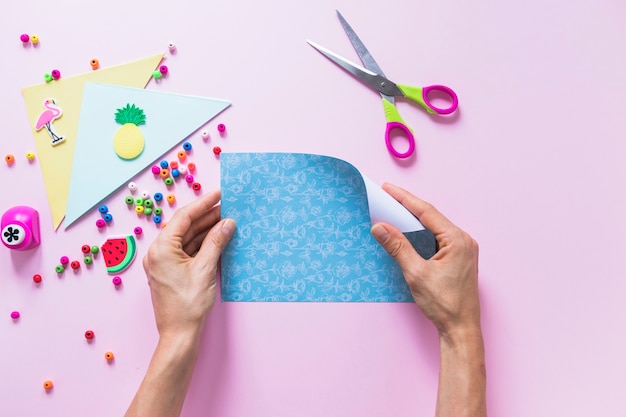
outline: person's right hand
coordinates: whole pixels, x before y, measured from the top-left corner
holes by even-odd
[[[371,233],[390,255],[395,258],[402,270],[415,301],[427,318],[431,320],[443,338],[459,333],[463,335],[480,334],[480,307],[478,291],[478,245],[471,236],[453,224],[430,204],[421,200],[402,188],[385,183],[382,188],[415,215],[425,227],[434,233],[438,244],[438,251],[431,259],[425,260],[417,253],[404,235],[395,226],[381,222],[372,225]]]

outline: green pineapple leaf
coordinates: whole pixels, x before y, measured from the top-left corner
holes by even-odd
[[[134,125],[138,126],[145,123],[146,117],[142,109],[132,104],[127,103],[125,107],[119,108],[116,110],[115,117],[116,122],[122,125],[129,123],[136,124]]]

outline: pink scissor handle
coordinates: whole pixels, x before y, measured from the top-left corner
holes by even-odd
[[[446,86],[440,85],[430,85],[422,88],[422,97],[425,104],[433,111],[438,114],[449,114],[453,112],[457,109],[458,105],[458,97],[456,93],[450,88]],[[432,91],[437,91],[442,93],[448,96],[452,103],[447,108],[443,108],[437,107],[430,102],[428,96]]]
[[[395,157],[400,158],[406,158],[412,155],[415,149],[415,143],[414,136],[411,130],[404,124],[399,122],[391,121],[393,122],[388,122],[386,126],[385,139],[386,146],[390,153],[392,153]],[[397,151],[391,142],[391,132],[396,129],[400,129],[406,136],[408,143],[409,147],[407,151],[403,153]]]

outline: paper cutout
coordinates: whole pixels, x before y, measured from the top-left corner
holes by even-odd
[[[180,143],[188,136],[224,110],[230,105],[230,101],[161,92],[102,84],[86,83],[84,89],[83,102],[71,177],[71,182],[66,215],[66,228],[145,168],[153,165],[156,160]],[[142,130],[149,143],[138,157],[132,160],[122,160],[116,154],[111,144],[111,133],[119,127],[112,116],[121,103],[133,103],[144,110],[149,117],[149,122],[142,126]],[[93,185],[94,175],[98,175],[98,186]]]
[[[51,98],[44,100],[43,105],[45,109],[39,116],[35,125],[35,129],[38,131],[45,127],[50,136],[52,140],[51,144],[55,146],[61,143],[65,140],[65,137],[59,135],[53,130],[52,125],[54,121],[62,116],[62,109],[56,105],[56,101]]]
[[[34,136],[53,222],[54,228],[58,228],[65,214],[70,184],[72,166],[80,113],[82,101],[83,87],[86,81],[108,83],[141,88],[147,84],[155,67],[157,67],[164,55],[159,54],[126,64],[108,68],[104,68],[75,76],[65,77],[49,84],[40,84],[22,89],[30,124]],[[63,132],[67,140],[62,146],[52,148],[47,139],[47,133],[34,129],[37,119],[41,112],[41,103],[48,97],[55,97],[57,103],[63,103],[64,116],[54,122],[59,131]]]
[[[327,156],[285,153],[221,153],[221,216],[233,218],[237,224],[235,234],[222,255],[222,300],[227,301],[296,301],[319,302],[413,302],[411,294],[398,265],[371,236],[372,217],[370,207],[377,207],[375,220],[384,220],[395,225],[399,222],[413,229],[403,231],[418,252],[427,259],[436,252],[435,236],[423,227],[415,217],[386,193],[374,193],[375,184],[366,182],[356,168],[347,162]],[[398,214],[405,219],[396,220]]]
[[[125,160],[131,160],[137,158],[143,150],[145,145],[143,134],[137,126],[145,124],[146,117],[142,109],[137,107],[133,104],[127,104],[126,106],[118,109],[115,114],[115,121],[122,126],[115,132],[113,140],[113,146],[116,153],[119,157]]]

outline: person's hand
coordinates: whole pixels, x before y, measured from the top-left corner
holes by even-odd
[[[480,332],[480,308],[478,290],[478,246],[471,236],[453,224],[431,205],[417,198],[404,189],[385,183],[383,189],[413,213],[425,227],[434,233],[438,244],[438,251],[431,259],[425,260],[417,253],[403,234],[394,226],[381,222],[374,224],[371,230],[374,237],[399,264],[415,301],[427,318],[431,320],[443,337],[455,333]]]
[[[149,282],[157,327],[160,335],[190,331],[195,331],[202,327],[205,319],[214,304],[216,295],[216,274],[219,257],[233,234],[235,226],[233,219],[224,219],[220,221],[220,208],[217,204],[221,196],[218,190],[207,194],[177,211],[150,247],[142,262]]]

